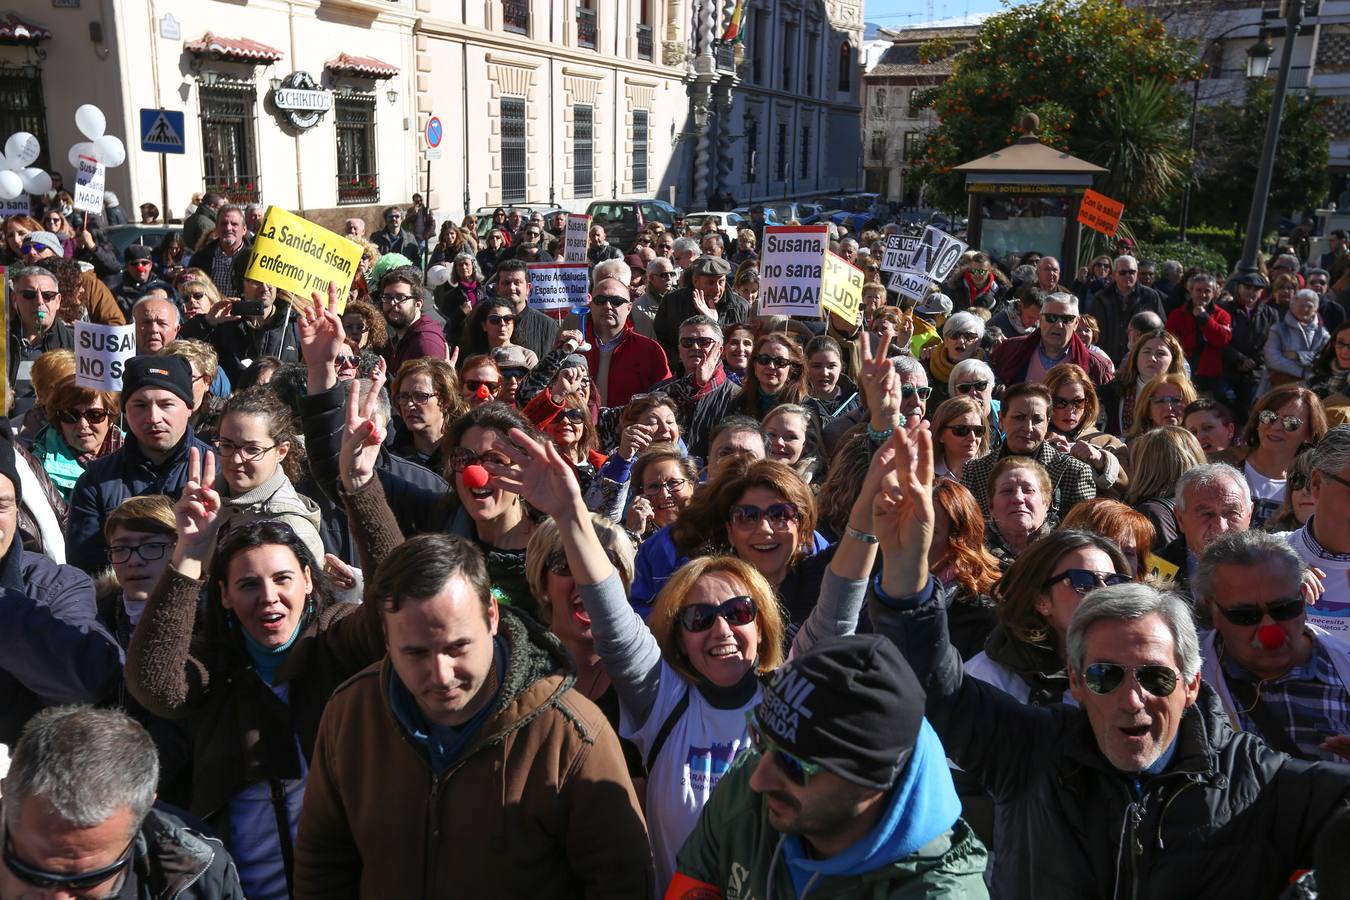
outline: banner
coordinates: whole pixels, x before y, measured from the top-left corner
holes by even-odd
[[[857,323],[861,306],[862,290],[864,282],[864,275],[862,271],[833,253],[827,253],[825,257],[821,303],[822,319],[826,312],[833,313],[849,323]]]
[[[311,292],[326,294],[330,283],[336,283],[338,290],[338,315],[344,311],[348,293],[363,252],[361,247],[347,238],[275,206],[269,206],[262,226],[254,242],[245,278],[269,284],[293,294],[304,307],[309,305]]]
[[[1081,199],[1077,222],[1110,237],[1115,237],[1123,211],[1123,204],[1091,189],[1087,189]]]
[[[888,286],[888,290],[920,302],[927,296],[931,283],[925,274],[905,270],[892,273]]]
[[[587,306],[589,291],[589,266],[584,262],[567,262],[563,263],[541,263],[529,265],[530,291],[528,301],[529,306],[539,310],[569,309]]]
[[[5,335],[9,335],[9,310],[10,306],[8,294],[9,281],[7,267],[0,265],[0,327]],[[8,340],[0,342],[0,398],[7,398],[9,386],[8,365]]]
[[[821,225],[804,226],[765,226],[760,259],[760,289],[758,300],[760,316],[778,315],[814,317],[819,315],[824,262],[829,245],[827,226]]]
[[[967,244],[933,226],[927,226],[917,245],[913,248],[911,260],[904,270],[926,276],[930,281],[943,282],[957,265],[961,256],[967,249]]]
[[[564,252],[563,256],[564,262],[588,262],[587,253],[591,216],[582,214],[568,214],[563,239]]]
[[[136,355],[134,325],[110,326],[92,324],[84,321],[77,321],[74,326],[74,334],[77,384],[81,387],[109,391],[121,391],[123,368],[126,359]]]
[[[81,155],[78,159],[77,177],[72,208],[94,214],[101,214],[103,210],[103,201],[105,177],[105,167],[92,157]]]
[[[0,218],[6,218],[18,215],[26,216],[30,215],[30,197],[26,194],[20,194],[18,197],[7,200],[0,200]]]
[[[913,253],[919,243],[920,237],[902,234],[891,234],[886,237],[883,255],[880,265],[880,270],[888,272],[896,272],[909,267]]]

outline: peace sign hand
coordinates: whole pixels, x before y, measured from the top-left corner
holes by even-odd
[[[219,494],[213,487],[216,477],[216,456],[193,447],[189,450],[188,479],[174,508],[176,530],[178,534],[173,560],[174,567],[189,577],[198,577],[209,554],[219,525],[222,502]]]
[[[386,430],[375,421],[374,415],[378,405],[378,397],[383,385],[383,370],[378,367],[372,374],[372,386],[364,401],[360,399],[360,379],[353,379],[348,386],[346,421],[339,456],[339,469],[344,491],[350,494],[365,485],[373,476]]]
[[[329,283],[327,297],[317,292],[311,293],[312,305],[301,310],[298,321],[302,357],[308,366],[335,366],[335,359],[346,352],[346,337],[341,318],[337,313],[339,292],[336,283]]]
[[[861,356],[860,375],[874,431],[883,431],[895,427],[900,420],[900,380],[887,353],[890,343],[890,334],[882,334],[874,353],[871,349],[871,342],[865,334],[858,342]]]

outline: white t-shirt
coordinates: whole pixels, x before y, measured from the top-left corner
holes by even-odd
[[[1298,531],[1280,533],[1306,563],[1325,572],[1324,592],[1307,614],[1307,620],[1328,632],[1333,639],[1350,644],[1350,555],[1332,553],[1319,545],[1310,531],[1313,521],[1311,517],[1306,525]]]
[[[695,826],[701,812],[717,784],[738,754],[749,746],[745,712],[758,704],[761,693],[759,687],[745,704],[734,709],[720,709],[710,705],[704,696],[662,659],[658,696],[646,721],[637,729],[624,710],[620,723],[620,735],[634,742],[645,761],[655,740],[675,706],[687,691],[690,696],[686,711],[670,731],[648,775],[646,814],[652,845],[658,885],[669,885],[675,873],[675,855]]]
[[[1250,527],[1256,530],[1277,510],[1284,500],[1286,483],[1285,479],[1271,479],[1257,472],[1248,462],[1244,462],[1243,471],[1253,498],[1253,510]]]

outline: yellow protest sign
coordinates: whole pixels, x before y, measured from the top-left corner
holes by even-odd
[[[1145,562],[1146,574],[1163,586],[1169,585],[1175,581],[1179,573],[1179,567],[1150,552],[1146,557]]]
[[[822,316],[827,312],[832,312],[847,322],[858,322],[864,276],[862,271],[835,254],[826,252],[823,273],[823,287],[820,301]]]
[[[304,305],[308,305],[311,292],[326,294],[330,283],[336,283],[338,290],[338,314],[342,312],[363,251],[359,245],[340,235],[275,206],[269,206],[263,224],[256,237],[245,277],[269,284],[291,293]]]

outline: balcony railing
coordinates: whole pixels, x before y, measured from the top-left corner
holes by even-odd
[[[338,204],[371,203],[379,201],[378,173],[349,173],[337,175]]]
[[[225,197],[230,204],[261,202],[261,188],[259,176],[255,175],[240,174],[236,176],[214,177],[205,177],[205,190],[218,193]]]
[[[503,8],[503,27],[505,31],[523,34],[529,34],[529,5],[528,0],[502,0]]]
[[[580,5],[577,10],[578,45],[582,48],[592,49],[596,48],[597,30],[597,11]]]
[[[645,60],[653,60],[653,35],[651,25],[639,24],[637,27],[637,42],[638,58]]]

